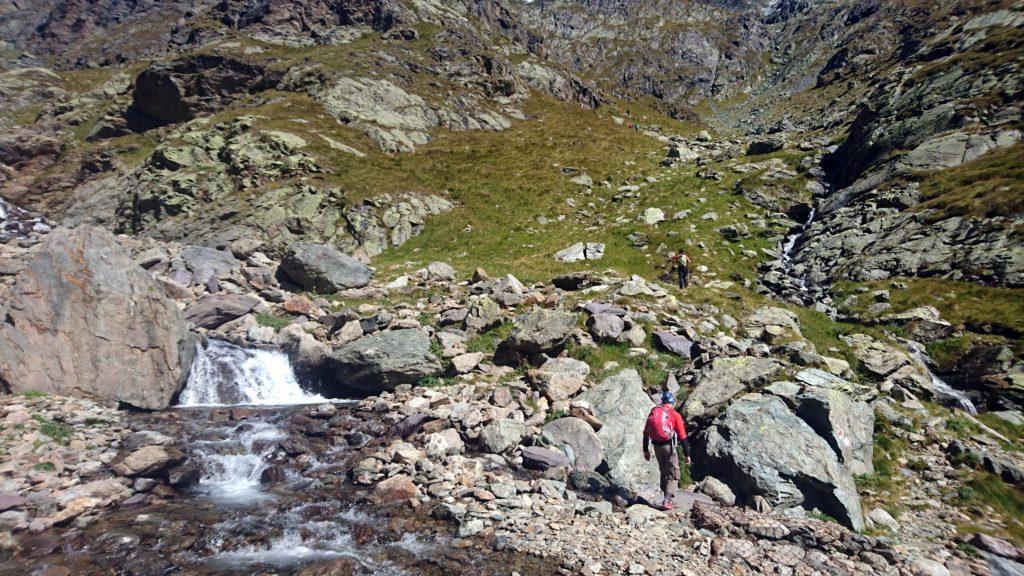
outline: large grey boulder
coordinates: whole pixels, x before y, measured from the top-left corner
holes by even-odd
[[[323,293],[332,293],[347,289],[365,287],[369,282],[373,273],[371,269],[357,260],[326,245],[306,242],[299,242],[290,246],[283,255],[280,265],[280,271],[296,284],[305,289]]]
[[[688,359],[693,357],[693,351],[694,342],[684,336],[668,331],[655,331],[653,334],[653,341],[655,346],[659,349]]]
[[[201,246],[187,246],[182,249],[179,257],[187,270],[192,273],[194,283],[199,284],[205,284],[212,278],[223,279],[240,270],[242,263],[236,259],[230,252],[223,251]]]
[[[796,413],[827,441],[839,459],[853,475],[869,474],[873,472],[872,454],[873,448],[874,410],[865,402],[856,400],[836,389],[809,387],[797,397]]]
[[[227,322],[240,317],[248,313],[261,302],[253,297],[241,294],[217,294],[205,296],[197,302],[188,307],[185,311],[185,318],[196,326],[211,329],[216,328]]]
[[[620,485],[633,489],[656,486],[659,478],[657,463],[644,461],[642,450],[642,433],[649,411],[654,405],[645,391],[641,377],[636,370],[628,369],[608,377],[578,397],[577,401],[588,402],[603,425],[597,435],[604,447],[608,478]]]
[[[622,333],[624,329],[624,322],[621,317],[613,314],[603,313],[593,315],[588,318],[586,324],[590,333],[596,341],[606,343],[611,343],[616,341]]]
[[[515,321],[515,326],[504,344],[510,349],[525,354],[531,355],[555,351],[564,346],[576,327],[577,316],[572,313],[550,310],[536,307],[517,317]]]
[[[421,330],[396,330],[360,338],[335,350],[324,362],[325,370],[341,388],[369,395],[392,390],[398,385],[415,383],[423,378],[439,374],[442,368],[440,361],[430,352],[430,338]]]
[[[707,431],[695,436],[693,443],[695,465],[698,472],[711,473],[729,485],[741,501],[751,502],[755,496],[762,496],[775,508],[786,508],[801,505],[806,509],[817,508],[855,530],[861,530],[864,524],[860,503],[852,475],[839,461],[831,447],[808,424],[792,413],[779,397],[757,394],[750,394],[735,401],[718,417]]]
[[[498,419],[490,423],[480,431],[479,442],[482,449],[489,453],[501,454],[518,445],[522,439],[529,431],[529,427],[522,422],[506,419]]]
[[[148,273],[136,264],[112,234],[102,229],[84,226],[73,229],[56,229],[41,243],[16,278],[8,300],[0,299],[0,384],[14,394],[34,390],[48,393],[91,396],[147,409],[165,409],[185,383],[194,353],[194,340],[177,305],[166,297]]]
[[[747,356],[738,357],[721,357],[714,360],[709,369],[705,369],[699,376],[694,388],[686,399],[683,414],[687,422],[710,419],[727,403],[742,392],[767,383],[781,370],[782,366],[776,360]]]
[[[590,424],[581,419],[573,417],[567,417],[554,420],[542,426],[542,435],[548,444],[556,447],[566,454],[573,463],[574,470],[583,470],[588,471],[596,469],[604,459],[604,451],[602,443]]]

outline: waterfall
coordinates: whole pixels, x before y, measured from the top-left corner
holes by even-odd
[[[807,219],[798,230],[788,235],[780,246],[781,256],[781,261],[785,272],[791,276],[792,262],[796,245],[800,238],[805,235],[814,220],[816,213],[816,208],[812,207]],[[802,276],[796,278],[801,292],[807,292],[806,279]]]
[[[954,388],[933,372],[931,367],[933,362],[926,352],[921,344],[916,342],[907,340],[905,343],[912,356],[923,364],[930,377],[933,389],[937,397],[944,400],[958,408],[972,414],[977,414],[977,410],[967,394]]]
[[[195,357],[187,383],[179,398],[179,407],[246,405],[291,405],[327,402],[327,398],[304,391],[297,381],[287,357],[282,352],[244,348],[222,341],[210,340],[206,347],[197,344]]]

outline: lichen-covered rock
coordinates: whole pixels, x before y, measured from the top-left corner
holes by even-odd
[[[608,468],[607,477],[616,483],[634,489],[657,486],[658,478],[657,462],[645,461],[642,454],[642,428],[650,410],[654,405],[645,391],[640,375],[634,369],[628,369],[608,377],[579,396],[578,400],[589,403],[597,417],[603,424],[597,435],[603,445]]]
[[[684,407],[683,414],[687,422],[711,418],[733,398],[746,390],[751,390],[760,385],[767,384],[782,368],[778,361],[768,358],[760,358],[749,356],[715,358],[711,366],[700,374],[694,387],[687,397]]]
[[[604,449],[601,441],[590,424],[578,418],[567,417],[554,420],[542,426],[542,435],[546,441],[566,454],[572,463],[574,470],[595,470],[604,459]]]
[[[551,310],[536,307],[516,318],[514,327],[504,344],[510,349],[529,355],[551,352],[564,346],[576,326],[577,316],[571,313]]]
[[[426,377],[439,375],[442,367],[439,361],[430,351],[430,340],[422,330],[394,330],[375,335],[362,337],[335,350],[324,362],[325,372],[340,389],[369,394],[392,390],[400,384],[413,384]]]
[[[715,421],[707,431],[697,435],[694,440],[694,458],[696,470],[711,473],[729,484],[740,499],[748,502],[758,495],[763,496],[773,507],[782,508],[802,505],[806,508],[816,507],[855,530],[863,529],[863,517],[852,475],[839,461],[830,445],[806,423],[791,412],[779,397],[751,394],[734,401]]]

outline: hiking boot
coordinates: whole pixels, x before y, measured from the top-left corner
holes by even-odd
[[[665,511],[670,511],[674,509],[674,505],[671,501],[667,501],[663,503],[662,510]]]

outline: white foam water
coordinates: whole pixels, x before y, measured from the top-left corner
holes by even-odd
[[[273,449],[274,441],[286,438],[286,434],[274,425],[263,421],[243,422],[229,431],[225,439],[216,441],[196,441],[196,448],[202,459],[203,470],[197,490],[220,504],[247,505],[272,497],[261,489],[260,482],[261,473],[267,468],[266,458]]]
[[[923,346],[916,342],[910,341],[906,341],[906,345],[912,356],[921,362],[927,370],[931,380],[933,390],[938,397],[952,403],[956,407],[970,414],[977,414],[977,410],[973,403],[967,394],[954,388],[933,372],[931,368],[932,362],[930,358],[924,350]]]
[[[179,397],[179,406],[186,407],[251,405],[291,405],[329,402],[323,396],[309,393],[300,387],[286,355],[276,351],[243,348],[223,341],[210,340],[205,347],[198,344],[187,384]]]

